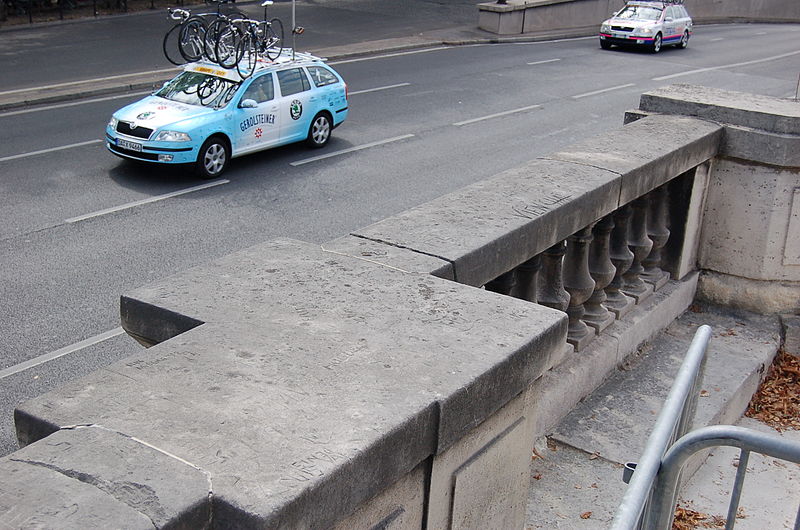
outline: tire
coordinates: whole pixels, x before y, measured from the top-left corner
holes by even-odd
[[[230,23],[227,27],[218,37],[215,44],[215,56],[218,64],[224,68],[231,69],[235,67],[241,59],[244,48],[244,41],[247,40],[247,34],[240,28]]]
[[[264,53],[269,60],[275,60],[280,56],[283,49],[284,34],[283,25],[280,19],[274,18],[270,20],[269,26],[265,24],[262,25],[265,47]]]
[[[332,129],[332,125],[330,117],[327,113],[321,112],[316,115],[312,121],[308,132],[307,141],[308,145],[315,148],[322,148],[327,144],[330,138]]]
[[[219,177],[226,170],[230,157],[230,148],[226,140],[220,136],[212,136],[206,140],[200,149],[195,166],[195,171],[201,179],[211,179]]]
[[[181,24],[176,24],[165,34],[162,45],[164,54],[168,61],[173,64],[179,66],[185,64],[186,62],[182,55],[179,53],[178,42]]]
[[[601,39],[600,44],[601,48],[604,50],[608,50],[611,48],[611,44],[606,41],[602,40]]]
[[[688,31],[684,31],[684,32],[679,43],[677,47],[681,49],[686,49],[688,46],[689,36]]]
[[[218,63],[218,60],[216,50],[219,37],[225,31],[229,24],[227,20],[228,19],[218,18],[209,24],[205,32],[204,39],[204,52],[206,57],[213,62]]]
[[[258,58],[258,46],[252,36],[248,34],[237,44],[236,56],[238,57],[236,64],[236,68],[240,76],[245,79],[251,76],[255,70]]]
[[[650,51],[655,54],[660,52],[662,47],[662,37],[661,33],[657,33],[655,37],[651,46]]]
[[[200,16],[192,16],[183,23],[180,28],[178,47],[181,54],[187,62],[193,62],[201,60],[204,55],[204,41],[206,29],[206,23]]]

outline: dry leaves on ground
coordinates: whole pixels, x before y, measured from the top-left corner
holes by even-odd
[[[704,513],[680,506],[676,506],[675,516],[673,522],[672,530],[693,530],[699,528],[725,528],[725,523],[724,519],[717,516],[710,516]]]
[[[779,352],[770,368],[767,376],[752,399],[749,405],[745,415],[763,422],[779,431],[786,429],[793,429],[800,430],[800,358],[781,351]]]

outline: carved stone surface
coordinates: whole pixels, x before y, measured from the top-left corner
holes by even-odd
[[[652,242],[647,235],[647,215],[648,201],[643,197],[632,202],[633,213],[628,228],[628,245],[634,255],[632,264],[623,275],[623,292],[636,299],[637,304],[647,299],[653,292],[653,287],[642,280],[640,276],[643,271],[642,261],[649,253],[652,247]]]
[[[632,213],[631,205],[626,205],[612,215],[615,225],[611,234],[611,248],[610,259],[615,268],[615,275],[605,290],[607,297],[605,306],[615,314],[617,319],[623,318],[635,305],[635,300],[622,292],[623,282],[622,276],[631,266],[634,256],[628,246],[628,227]]]
[[[610,236],[614,226],[613,216],[609,215],[598,221],[593,230],[593,238],[590,248],[589,271],[595,283],[594,291],[584,305],[584,312],[583,319],[586,324],[594,328],[597,333],[601,332],[614,322],[616,316],[604,306],[607,297],[605,289],[615,276],[616,270],[610,258]]]
[[[561,348],[566,336],[566,317],[548,308],[426,275],[411,274],[359,259],[324,251],[317,245],[282,239],[247,249],[177,275],[123,297],[123,327],[141,336],[179,316],[188,316],[201,324],[136,355],[19,406],[18,427],[23,437],[74,424],[97,424],[133,437],[193,465],[207,473],[213,485],[214,517],[219,527],[268,526],[279,521],[289,527],[317,528],[330,526],[350,515],[370,497],[395,483],[432,455],[441,453],[518,394],[543,371],[556,347]],[[136,327],[149,320],[150,328]]]
[[[652,242],[652,249],[643,262],[644,271],[641,276],[643,280],[653,285],[655,290],[660,289],[669,279],[669,274],[660,268],[662,257],[662,250],[669,238],[670,232],[667,226],[667,219],[669,207],[667,185],[656,189],[647,196],[649,202],[650,212],[648,216],[647,234]]]
[[[537,296],[539,304],[564,312],[565,312],[569,304],[569,293],[564,289],[563,278],[563,258],[566,252],[565,242],[563,241],[546,250],[542,255],[542,269],[538,279],[538,283]]]
[[[592,227],[588,226],[567,239],[567,251],[564,262],[564,288],[570,295],[569,304],[567,310],[569,321],[568,342],[574,346],[576,351],[580,351],[594,338],[595,330],[587,326],[582,319],[584,312],[584,303],[594,291],[595,283],[589,272],[589,248],[592,238]]]

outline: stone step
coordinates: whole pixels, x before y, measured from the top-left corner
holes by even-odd
[[[626,487],[622,480],[622,468],[625,463],[638,460],[664,401],[696,330],[702,324],[709,324],[713,330],[694,428],[717,423],[735,423],[743,413],[780,344],[780,326],[777,318],[746,314],[730,314],[712,307],[700,309],[693,305],[693,310],[687,311],[629,359],[602,385],[573,409],[554,429],[552,434],[538,443],[532,464],[532,476],[527,513],[527,528],[595,528],[609,526]]]

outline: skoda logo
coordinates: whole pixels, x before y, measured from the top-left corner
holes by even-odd
[[[301,117],[303,109],[302,108],[302,102],[299,100],[293,100],[290,105],[290,115],[293,120],[297,120]]]
[[[136,123],[132,122],[131,122],[129,126],[130,130],[133,130],[137,128],[138,127]]]
[[[154,117],[155,113],[150,111],[147,111],[137,115],[137,119],[142,120],[146,120],[151,118]]]

